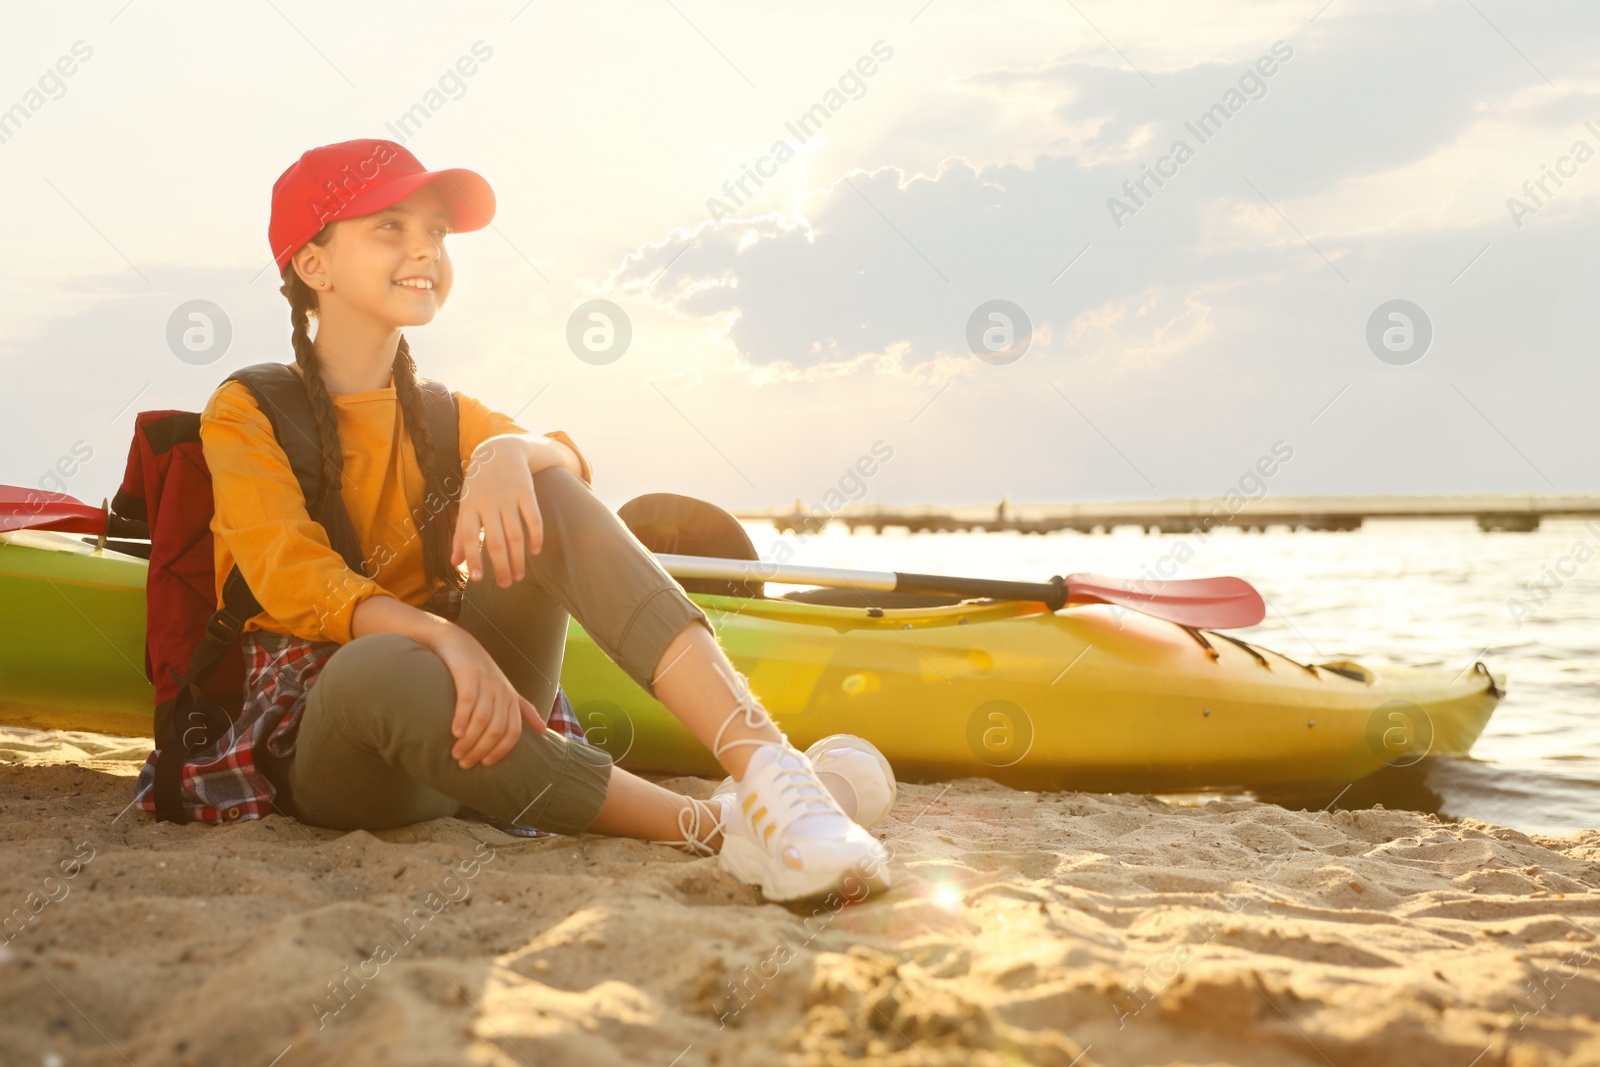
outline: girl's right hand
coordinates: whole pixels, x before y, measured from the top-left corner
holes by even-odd
[[[433,649],[450,671],[456,690],[456,702],[452,723],[452,734],[457,739],[450,754],[464,770],[477,765],[492,766],[507,754],[518,740],[524,723],[541,732],[549,728],[531,702],[517,692],[490,655],[471,634],[457,626],[452,626],[436,642]]]

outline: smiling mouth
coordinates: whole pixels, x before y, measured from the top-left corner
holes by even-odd
[[[430,280],[422,279],[415,279],[407,281],[396,281],[393,285],[409,290],[429,293],[433,292],[433,284]]]

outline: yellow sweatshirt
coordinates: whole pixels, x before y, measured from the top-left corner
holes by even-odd
[[[302,492],[269,421],[244,383],[228,381],[215,391],[201,415],[200,436],[215,495],[214,541],[217,605],[222,606],[222,586],[235,563],[264,610],[244,624],[244,631],[263,629],[311,640],[349,643],[355,605],[370,596],[386,594],[420,607],[439,586],[427,580],[415,517],[426,518],[428,493],[390,376],[388,387],[332,397],[345,464],[341,494],[361,546],[366,574],[354,572],[331,546],[323,527],[310,518]],[[495,435],[530,432],[476,400],[458,392],[459,447],[464,466],[480,443]],[[586,483],[592,483],[589,463],[564,431],[544,433],[577,451]]]

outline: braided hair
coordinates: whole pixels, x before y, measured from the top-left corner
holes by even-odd
[[[424,508],[419,530],[423,543],[425,572],[431,584],[440,580],[459,589],[465,585],[459,569],[451,563],[451,542],[459,511],[459,499],[435,475],[435,445],[424,407],[424,397],[407,339],[401,335],[392,369],[402,417],[425,477],[428,501],[446,501],[440,511]],[[309,318],[317,316],[319,296],[299,275],[291,261],[283,270],[280,291],[290,303],[295,357],[304,377],[318,431],[328,499],[336,499],[341,490],[344,460],[333,402],[322,376],[320,360],[309,332]],[[319,507],[317,516],[337,550],[349,544],[359,554],[358,539],[344,507]],[[331,239],[333,223],[329,223],[310,242],[322,246]]]

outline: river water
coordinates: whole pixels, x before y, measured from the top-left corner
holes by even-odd
[[[1552,521],[1532,533],[1483,533],[1471,521],[1377,521],[1356,532],[1221,531],[1203,542],[1195,535],[1150,535],[1129,527],[1103,535],[986,533],[910,534],[897,530],[850,533],[837,523],[805,541],[791,561],[797,564],[911,571],[1039,581],[1078,570],[1135,578],[1164,557],[1187,558],[1175,578],[1231,574],[1251,580],[1270,604],[1262,625],[1233,634],[1307,662],[1339,659],[1461,670],[1479,658],[1508,679],[1508,693],[1468,758],[1430,758],[1410,768],[1386,771],[1347,793],[1338,804],[1430,810],[1446,818],[1475,818],[1538,833],[1561,834],[1600,826],[1600,522]],[[745,526],[766,559],[778,535],[764,523]],[[792,587],[769,585],[769,596]]]

